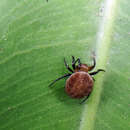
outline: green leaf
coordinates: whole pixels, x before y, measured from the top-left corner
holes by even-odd
[[[129,89],[130,81],[130,60],[130,43],[130,21],[129,11],[130,5],[129,0],[102,0],[104,1],[96,0],[76,0],[67,1],[57,0],[32,0],[33,1],[26,0],[22,1],[12,0],[1,0],[0,9],[0,79],[0,130],[11,130],[40,130],[38,129],[47,130],[126,130],[130,130],[130,87]],[[80,57],[82,62],[85,63],[91,64],[91,58],[93,50],[96,53],[97,65],[95,70],[99,68],[105,69],[106,73],[100,73],[95,76],[96,81],[95,82],[93,91],[89,99],[83,104],[79,104],[81,100],[72,99],[64,92],[65,80],[62,80],[58,82],[50,88],[48,86],[53,80],[68,72],[65,67],[63,62],[64,56],[70,66],[71,64],[71,57],[73,54],[76,58]]]

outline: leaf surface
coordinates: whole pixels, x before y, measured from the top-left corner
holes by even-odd
[[[130,2],[121,0],[113,2],[103,1],[98,0],[94,1],[90,0],[65,1],[57,0],[49,0],[48,2],[41,0],[27,0],[21,1],[11,0],[1,0],[0,9],[0,79],[0,129],[11,130],[9,129],[18,130],[37,130],[41,129],[48,130],[114,130],[126,130],[130,129],[130,91],[129,87],[130,83],[130,72],[129,68],[130,64],[129,60],[130,58],[130,29],[129,31],[130,23],[129,8]],[[70,98],[64,91],[65,79],[58,82],[51,88],[48,87],[49,83],[60,76],[68,72],[65,67],[63,62],[64,56],[70,66],[72,61],[71,57],[73,54],[76,58],[80,57],[82,62],[85,63],[91,64],[91,57],[93,50],[96,54],[97,58],[97,66],[95,70],[99,68],[106,69],[105,74],[101,73],[95,76],[96,80],[93,91],[89,99],[83,105],[79,104],[81,100],[75,100]]]

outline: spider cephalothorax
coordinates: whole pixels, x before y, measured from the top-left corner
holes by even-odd
[[[70,72],[71,73],[68,73],[60,77],[52,82],[49,86],[53,85],[55,82],[66,77],[69,77],[66,82],[65,90],[68,95],[73,98],[82,98],[87,97],[82,101],[84,101],[88,98],[92,91],[93,87],[94,77],[91,77],[101,71],[105,71],[102,69],[98,69],[98,70],[94,72],[90,72],[89,74],[89,71],[93,70],[96,64],[96,61],[94,56],[93,58],[93,62],[94,62],[92,66],[88,66],[87,64],[82,64],[80,60],[80,58],[79,58],[75,60],[75,58],[76,57],[72,56],[72,67],[73,69],[70,68],[68,64],[67,64],[65,59],[64,58],[64,63],[66,67]],[[78,65],[75,64],[78,62]]]

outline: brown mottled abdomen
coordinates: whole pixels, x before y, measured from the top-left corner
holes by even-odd
[[[82,98],[86,96],[91,93],[93,86],[93,80],[92,78],[88,73],[84,72],[80,71],[82,72],[76,72],[73,74],[67,79],[66,84],[65,90],[68,95],[73,98]]]

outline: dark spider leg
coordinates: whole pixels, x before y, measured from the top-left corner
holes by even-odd
[[[93,81],[95,81],[95,79],[96,78],[92,77]]]
[[[94,56],[93,59],[93,65],[88,67],[89,72],[90,71],[94,69],[96,65],[96,61]]]
[[[76,57],[72,56],[72,66],[75,71],[75,58]]]
[[[69,71],[73,73],[73,71],[66,62],[65,57],[64,59],[64,63],[66,67]]]
[[[80,66],[81,66],[81,62],[79,57],[77,60],[79,65]]]
[[[94,56],[93,59],[93,64],[92,69],[94,69],[96,65],[96,61]]]
[[[72,66],[75,71],[77,61],[79,65],[80,66],[81,66],[81,62],[79,57],[76,61],[73,55],[72,57]]]
[[[88,95],[88,96],[83,99],[80,103],[81,104],[85,102],[89,97],[91,93],[89,94]]]
[[[104,71],[104,72],[106,71],[102,69],[98,69],[97,71],[89,73],[90,75],[94,75],[100,72],[100,71]]]
[[[81,62],[79,57],[76,61],[75,59],[75,62],[73,63],[75,66],[78,61],[78,65],[81,66]]]
[[[72,74],[67,73],[69,74],[66,74],[58,78],[52,82],[49,86],[49,87],[53,85],[56,81],[60,80],[71,75]]]

